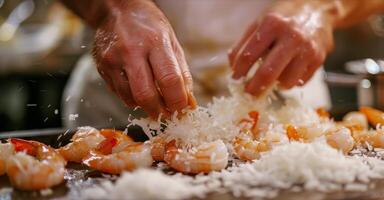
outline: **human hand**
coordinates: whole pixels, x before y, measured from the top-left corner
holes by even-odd
[[[109,86],[129,107],[141,106],[150,116],[157,117],[160,113],[167,114],[172,112],[181,110],[189,105],[194,106],[195,102],[192,92],[192,79],[184,55],[183,51],[167,19],[151,0],[139,0],[121,1],[116,0],[114,1],[108,1],[109,13],[105,20],[97,29],[94,48],[94,57],[96,61],[98,71]]]
[[[252,66],[258,59],[262,58],[263,62],[250,81],[246,84],[246,91],[256,96],[260,95],[277,80],[280,87],[288,89],[298,85],[302,85],[307,82],[324,61],[327,53],[333,48],[333,34],[332,19],[319,7],[320,1],[313,1],[297,0],[295,1],[281,1],[277,3],[267,11],[263,18],[254,22],[248,29],[237,45],[233,48],[229,55],[230,62],[234,72],[232,77],[236,79],[246,75]]]

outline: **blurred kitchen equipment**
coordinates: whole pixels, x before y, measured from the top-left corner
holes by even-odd
[[[82,47],[82,42],[85,37],[85,27],[80,20],[58,3],[49,4],[45,13],[45,18],[40,21],[27,22],[28,18],[31,18],[36,9],[34,1],[30,0],[25,0],[17,4],[15,8],[11,10],[9,16],[6,16],[4,23],[0,19],[0,73],[2,74],[17,71],[24,72],[29,71],[36,72],[37,67],[43,68],[39,70],[45,73],[47,69],[41,66],[46,62],[55,57],[59,57],[68,54],[73,56],[85,51]]]
[[[345,70],[351,74],[327,72],[326,76],[326,80],[329,85],[356,87],[358,103],[359,106],[372,106],[380,109],[384,109],[384,59],[375,59],[367,58],[367,59],[352,61],[345,63]]]

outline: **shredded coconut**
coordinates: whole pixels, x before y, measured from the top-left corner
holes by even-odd
[[[366,157],[367,153],[375,151],[369,144],[367,149],[354,149],[349,157],[328,145],[324,137],[319,137],[325,132],[335,126],[334,121],[321,119],[315,110],[297,100],[288,98],[285,103],[277,108],[273,105],[275,100],[271,92],[267,92],[268,95],[256,99],[244,92],[242,82],[233,81],[230,85],[231,96],[227,97],[216,98],[206,107],[199,107],[194,110],[186,110],[181,118],[176,112],[170,120],[161,120],[161,116],[157,121],[144,118],[140,119],[130,119],[130,126],[139,125],[150,139],[161,133],[169,140],[176,139],[180,144],[188,146],[190,151],[194,151],[194,147],[209,142],[221,140],[230,148],[233,140],[239,133],[239,121],[248,117],[249,111],[255,111],[259,113],[258,129],[261,136],[274,144],[273,149],[268,152],[262,153],[260,159],[245,163],[232,157],[232,166],[219,172],[212,172],[206,175],[202,174],[193,177],[180,174],[168,175],[159,170],[151,169],[142,169],[129,173],[124,173],[116,182],[106,181],[97,186],[91,186],[82,193],[82,198],[91,199],[181,199],[195,197],[203,197],[211,193],[230,193],[236,197],[275,197],[282,188],[295,191],[310,190],[325,192],[340,190],[351,191],[363,191],[368,189],[370,179],[384,178],[384,160],[378,159],[380,152],[375,153],[373,157]],[[289,142],[286,133],[286,124],[308,127],[308,137],[313,138],[310,143]],[[165,165],[159,164],[160,168],[167,170]],[[215,159],[215,155],[211,155],[211,159]]]
[[[295,191],[308,190],[327,192],[343,189],[347,191],[365,191],[368,187],[370,180],[384,177],[384,161],[374,158],[359,156],[345,156],[340,152],[332,148],[323,141],[320,140],[312,143],[300,143],[294,142],[278,146],[270,152],[263,154],[260,159],[249,163],[233,164],[235,165],[219,172],[212,172],[207,175],[201,174],[194,177],[180,174],[174,175],[167,175],[160,171],[152,169],[143,169],[130,173],[125,173],[114,183],[107,181],[98,186],[93,186],[85,190],[82,197],[88,199],[183,199],[193,197],[204,197],[210,193],[219,192],[228,192],[237,197],[241,196],[248,197],[273,197],[277,195],[280,189],[291,189]]]
[[[199,193],[203,194],[206,192],[200,192],[205,190],[203,186],[195,186],[190,183],[191,178],[187,176],[173,176],[165,175],[162,171],[147,169],[140,169],[132,173],[125,173],[114,183],[107,181],[104,182],[99,186],[92,187],[84,190],[82,194],[82,198],[89,199],[125,199],[129,200],[144,199],[183,199],[195,196],[199,196]]]
[[[259,126],[265,133],[277,127],[278,131],[272,131],[283,136],[285,133],[280,124],[291,124],[298,125],[320,123],[320,119],[314,110],[310,107],[302,104],[298,101],[294,99],[287,99],[285,105],[278,109],[274,108],[271,102],[266,101],[274,96],[269,94],[261,97],[255,98],[244,92],[242,81],[232,81],[229,87],[232,96],[227,97],[213,98],[213,101],[206,107],[199,107],[193,110],[186,110],[181,118],[175,113],[170,120],[161,121],[160,118],[156,121],[147,118],[135,119],[131,119],[129,126],[137,125],[141,127],[148,137],[151,138],[163,132],[169,140],[175,139],[183,144],[194,146],[204,143],[219,140],[219,139],[226,143],[230,143],[239,132],[238,122],[242,119],[247,118],[249,111],[258,111],[260,115]]]

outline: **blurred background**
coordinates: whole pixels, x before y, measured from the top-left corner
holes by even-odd
[[[0,100],[0,131],[31,129],[50,127],[60,127],[62,123],[61,114],[61,102],[63,89],[74,65],[82,54],[90,49],[92,42],[92,33],[79,19],[57,2],[49,0],[0,0],[0,90],[2,94]]]
[[[1,93],[0,104],[0,131],[4,131],[58,127],[62,126],[61,102],[68,98],[62,96],[64,87],[73,68],[80,56],[89,51],[92,45],[93,32],[75,16],[58,2],[51,0],[0,0],[0,89]],[[374,76],[381,73],[384,68],[384,64],[374,59],[384,59],[384,16],[374,16],[367,22],[346,30],[336,31],[335,36],[335,51],[326,59],[325,68],[328,73],[327,78],[332,98],[333,106],[332,110],[336,115],[357,108],[359,104],[377,104],[376,95],[377,88],[374,84],[381,84]],[[367,58],[371,58],[375,60],[363,60],[359,62],[350,63],[350,62]],[[350,67],[347,71],[345,67],[349,61]],[[366,69],[368,65],[368,72],[364,71],[361,66]],[[363,101],[373,100],[367,103]]]

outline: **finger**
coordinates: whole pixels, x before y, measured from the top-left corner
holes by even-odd
[[[293,87],[303,80],[301,80],[301,79],[304,74],[307,70],[307,63],[303,56],[296,56],[288,65],[281,74],[278,80],[279,80],[279,85],[286,89],[289,89]]]
[[[180,67],[177,61],[176,57],[169,41],[165,41],[165,44],[162,44],[158,47],[153,48],[149,54],[149,58],[153,73],[156,80],[163,96],[164,101],[168,109],[173,112],[175,111],[179,111],[188,106],[188,98],[184,81]]]
[[[283,40],[276,45],[267,56],[264,62],[256,72],[254,76],[246,86],[246,91],[253,95],[257,96],[261,95],[263,91],[264,91],[277,79],[288,64],[291,60],[295,54],[294,51],[290,51],[295,44],[289,40]]]
[[[259,59],[264,52],[268,50],[268,49],[273,43],[276,38],[276,34],[279,31],[275,29],[275,25],[272,23],[266,23],[270,21],[266,19],[260,26],[257,31],[252,34],[247,42],[241,50],[237,53],[234,64],[233,69],[234,71],[233,78],[238,79],[243,76],[245,76],[254,63]]]
[[[309,81],[317,70],[323,63],[325,59],[325,53],[314,53],[312,59],[309,59],[313,61],[308,65],[307,71],[303,74],[303,75],[301,79],[302,80],[300,84],[299,82],[299,85],[303,85]]]
[[[155,84],[150,67],[146,60],[145,55],[138,53],[131,53],[130,56],[123,57],[127,66],[123,68],[127,76],[129,81],[130,87],[134,101],[138,105],[142,108],[152,117],[156,118],[161,113],[168,114],[165,108]]]
[[[303,75],[300,80],[302,80],[297,84],[300,86],[301,86],[308,82],[312,77],[319,67],[321,65],[313,65],[309,66]]]
[[[236,44],[230,51],[228,55],[230,63],[230,66],[233,67],[236,55],[237,55],[240,50],[244,45],[246,42],[250,37],[256,30],[259,24],[259,22],[258,21],[254,21],[247,29],[241,38]]]
[[[183,50],[177,39],[175,35],[173,34],[172,39],[173,37],[172,42],[173,47],[176,57],[177,61],[180,67],[182,76],[183,76],[184,83],[186,87],[186,90],[188,98],[188,105],[192,107],[190,108],[195,108],[197,104],[196,100],[193,94],[193,81],[192,76],[190,72],[188,64],[187,64]]]
[[[115,92],[124,102],[128,107],[132,107],[137,106],[134,101],[130,87],[129,81],[125,72],[121,70],[113,70],[112,77],[114,78],[112,79]]]

